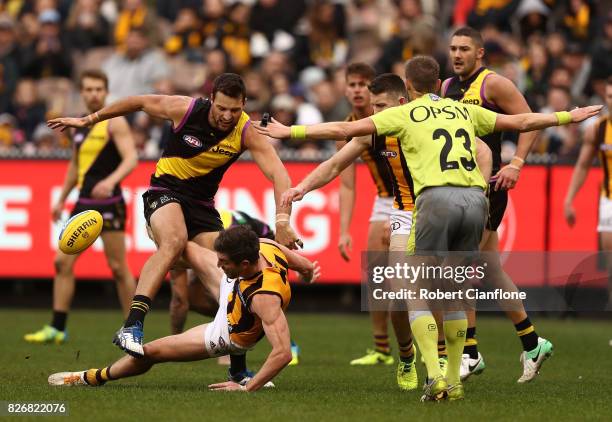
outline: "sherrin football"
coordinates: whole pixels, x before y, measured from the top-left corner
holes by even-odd
[[[95,242],[101,232],[103,225],[103,220],[102,216],[98,211],[92,210],[86,210],[71,217],[65,224],[59,236],[59,249],[63,252],[70,255],[78,254],[86,249]]]

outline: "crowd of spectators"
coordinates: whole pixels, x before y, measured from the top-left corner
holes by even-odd
[[[606,79],[612,74],[612,10],[595,0],[155,0],[0,0],[0,155],[52,156],[70,150],[70,142],[64,135],[46,129],[45,120],[62,115],[78,115],[85,112],[75,81],[84,69],[101,68],[109,75],[109,101],[125,96],[152,93],[208,96],[215,76],[228,71],[242,74],[249,94],[245,110],[256,120],[267,110],[282,123],[308,124],[345,118],[350,109],[344,97],[344,68],[349,61],[370,62],[379,72],[395,72],[403,77],[403,63],[415,54],[431,54],[440,61],[444,76],[450,76],[447,54],[448,38],[455,28],[469,24],[484,33],[487,66],[511,79],[520,88],[534,111],[555,111],[589,103],[601,103]],[[570,160],[575,159],[582,138],[581,127],[544,131],[534,150]],[[142,157],[157,158],[168,134],[168,125],[136,114],[130,120]],[[278,142],[276,147],[297,157],[316,159],[333,149],[332,143]],[[509,138],[503,150],[511,152],[513,139]]]

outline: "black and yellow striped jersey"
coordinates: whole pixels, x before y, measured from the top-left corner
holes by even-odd
[[[401,210],[410,211],[414,209],[414,187],[413,180],[400,144],[397,138],[393,137],[380,136],[372,134],[372,151],[383,159],[386,164],[390,178],[394,200],[394,207]]]
[[[445,81],[442,97],[449,98],[464,103],[477,105],[497,113],[504,113],[501,109],[494,104],[487,101],[485,97],[485,84],[487,77],[496,73],[482,66],[476,73],[462,82],[457,75]],[[495,132],[480,138],[488,145],[492,152],[492,157],[493,163],[492,174],[494,175],[499,171],[501,164],[501,143],[503,132]]]
[[[224,230],[237,226],[248,226],[258,237],[262,238],[275,239],[275,234],[269,225],[260,220],[255,218],[244,212],[232,210],[218,210],[221,218]]]
[[[275,244],[260,242],[260,253],[268,262],[268,266],[248,279],[237,279],[233,289],[228,298],[227,315],[230,337],[232,342],[246,348],[251,347],[264,336],[262,321],[258,316],[250,311],[251,299],[257,294],[269,294],[278,296],[281,300],[281,306],[284,311],[287,307],[291,298],[291,292],[288,279],[288,263],[285,255]]]
[[[189,108],[179,125],[173,129],[169,142],[157,164],[155,173],[151,177],[151,187],[164,188],[196,200],[212,200],[217,192],[221,179],[228,168],[237,160],[244,150],[244,139],[246,130],[250,124],[249,116],[243,112],[236,126],[228,132],[221,132],[209,125],[208,116],[211,106],[211,100],[199,98],[191,101]]]
[[[607,198],[612,200],[612,180],[610,176],[610,171],[612,167],[612,116],[602,116],[595,124],[596,137],[599,159],[603,170],[604,176],[602,183],[602,190],[601,194]]]
[[[74,146],[74,152],[77,157],[77,163],[78,173],[77,186],[80,190],[80,197],[85,198],[90,198],[92,190],[96,184],[107,177],[115,171],[120,164],[122,160],[121,156],[111,135],[109,129],[110,120],[105,120],[97,123],[90,128],[80,128],[75,130],[73,138]],[[113,190],[113,197],[121,195],[121,190],[118,183]]]
[[[387,166],[386,160],[381,155],[377,153],[371,148],[362,153],[360,157],[367,166],[373,181],[377,189],[377,193],[379,197],[391,197],[393,194],[393,185],[391,175]],[[358,120],[356,116],[352,112],[344,121],[353,121]],[[348,143],[352,139],[347,139]]]

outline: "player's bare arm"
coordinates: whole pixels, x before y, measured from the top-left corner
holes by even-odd
[[[560,121],[557,113],[527,113],[515,115],[510,115],[498,114],[496,119],[494,131],[517,131],[524,132],[542,129],[553,126],[557,126],[563,124],[577,123],[597,115],[603,107],[602,105],[595,105],[575,109],[569,111],[568,122],[562,122]]]
[[[213,390],[234,391],[256,391],[262,388],[266,383],[274,378],[292,360],[289,327],[285,315],[282,310],[281,305],[281,300],[277,295],[264,294],[260,293],[253,296],[250,307],[251,312],[255,314],[262,320],[262,324],[265,335],[272,347],[271,351],[263,365],[254,377],[247,383],[246,388],[242,387],[238,384],[231,381],[209,385],[209,388]]]
[[[57,201],[54,205],[52,209],[52,215],[53,221],[57,221],[61,218],[61,214],[63,210],[64,204],[68,196],[72,190],[77,184],[78,180],[78,165],[77,160],[78,153],[73,147],[73,152],[67,169],[64,181],[60,195]]]
[[[64,130],[68,127],[80,128],[91,126],[98,122],[120,116],[124,116],[131,113],[142,111],[153,117],[172,121],[174,126],[178,126],[188,110],[192,100],[192,97],[182,96],[152,95],[143,95],[139,96],[131,96],[117,101],[93,113],[83,117],[75,118],[63,117],[50,120],[46,123],[50,128]]]
[[[314,283],[320,276],[321,270],[317,261],[312,262],[298,253],[287,248],[277,242],[267,239],[262,238],[259,242],[266,243],[270,243],[276,245],[285,255],[289,268],[299,273],[300,277],[300,281],[307,283]]]
[[[589,127],[585,134],[577,162],[576,162],[572,176],[564,202],[564,216],[569,226],[573,226],[576,221],[576,212],[573,206],[573,202],[576,195],[586,180],[591,165],[597,153],[596,137],[597,123]]]
[[[252,157],[267,179],[273,183],[275,196],[277,220],[276,223],[276,239],[282,244],[292,249],[296,249],[301,242],[297,237],[289,223],[289,216],[291,212],[291,204],[283,205],[281,199],[282,193],[291,188],[291,181],[287,171],[271,144],[259,133],[254,128],[260,125],[250,125],[247,129],[245,136],[245,145],[251,153]]]
[[[498,74],[491,74],[487,80],[485,87],[485,98],[502,109],[506,113],[512,115],[532,112],[524,97],[510,80]],[[519,136],[518,143],[515,155],[509,164],[501,169],[497,174],[498,178],[495,187],[496,190],[500,189],[512,189],[518,181],[520,175],[520,171],[535,141],[539,135],[539,131],[523,132]]]
[[[364,136],[376,133],[376,127],[371,119],[369,117],[355,121],[332,122],[303,126],[293,126],[293,128],[304,129],[304,134],[292,133],[292,128],[284,125],[274,119],[265,127],[256,126],[255,129],[260,133],[273,138],[282,139],[286,139],[290,138],[295,139],[345,139],[355,137]]]
[[[326,185],[340,174],[340,173],[357,159],[361,153],[367,149],[369,145],[369,137],[362,137],[354,140],[348,143],[330,158],[322,163],[314,170],[310,173],[295,187],[290,189],[282,194],[282,205],[289,205],[293,202],[302,199],[305,194]]]
[[[356,183],[356,176],[355,163],[348,165],[340,174],[339,201],[339,220],[340,226],[338,244],[338,248],[341,255],[345,261],[349,261],[352,250],[352,237],[350,233],[350,229],[353,213],[356,197],[355,187]],[[345,146],[347,142],[346,140],[341,140],[336,142],[336,147],[338,151]]]
[[[489,180],[492,172],[492,152],[488,145],[480,139],[476,137],[476,159],[478,167],[485,180]]]
[[[112,135],[118,152],[121,158],[119,166],[107,177],[96,184],[92,190],[92,198],[103,199],[111,196],[115,186],[131,173],[137,165],[138,159],[136,148],[134,142],[127,120],[123,117],[118,117],[112,119],[109,123],[109,129]]]

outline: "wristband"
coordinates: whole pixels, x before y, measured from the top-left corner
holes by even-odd
[[[572,123],[572,117],[569,111],[563,111],[561,112],[555,112],[555,116],[556,116],[558,121],[558,125],[565,125],[571,123]]]
[[[522,158],[516,155],[511,159],[515,159],[521,162],[521,164],[524,164],[525,162],[526,161]]]
[[[290,216],[289,214],[284,213],[280,213],[276,215],[276,223],[283,222],[289,222]]]
[[[514,169],[518,171],[522,170],[521,169],[521,168],[517,166],[512,164],[508,164],[506,167]]]
[[[290,137],[293,139],[306,139],[306,126],[304,125],[292,125],[291,128]]]

